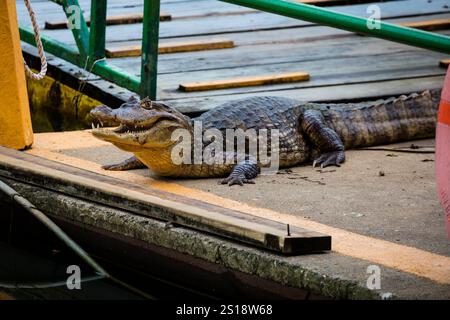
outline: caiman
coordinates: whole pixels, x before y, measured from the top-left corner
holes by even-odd
[[[245,98],[224,103],[192,119],[160,101],[152,101],[146,98],[140,101],[133,97],[116,110],[102,104],[91,111],[92,116],[102,124],[117,126],[117,128],[96,127],[91,131],[95,137],[113,144],[123,150],[134,153],[133,157],[121,163],[104,166],[107,170],[124,170],[147,167],[160,176],[197,178],[204,177],[227,177],[220,182],[228,185],[254,183],[254,179],[260,172],[261,164],[256,158],[246,157],[238,163],[221,162],[207,163],[173,163],[172,158],[172,151],[178,141],[171,138],[175,130],[182,128],[193,134],[195,121],[201,122],[203,131],[214,128],[225,134],[226,129],[262,129],[279,129],[279,167],[289,167],[312,161],[314,166],[319,164],[323,167],[331,165],[340,166],[345,160],[345,149],[386,144],[409,140],[434,137],[437,113],[440,97],[440,90],[428,90],[423,92],[372,102],[337,104],[300,102],[289,98],[265,96]],[[201,146],[205,148],[211,141],[202,140]],[[194,138],[192,144],[196,143]]]

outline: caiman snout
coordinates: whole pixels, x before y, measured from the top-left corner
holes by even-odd
[[[113,113],[113,109],[105,105],[101,105],[96,107],[90,111],[90,115],[96,120],[100,122],[101,122],[102,126],[116,126],[120,125],[120,123],[116,118],[116,117]]]

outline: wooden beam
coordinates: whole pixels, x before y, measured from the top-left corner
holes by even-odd
[[[328,6],[344,4],[348,2],[349,1],[343,0],[296,0],[296,2],[313,5],[320,6]]]
[[[214,50],[219,49],[232,48],[235,46],[233,41],[229,40],[205,40],[203,41],[175,42],[161,43],[158,50],[159,54],[186,52],[208,50]],[[113,46],[106,49],[106,56],[109,58],[128,57],[141,56],[141,45],[123,45],[121,46]]]
[[[412,22],[408,22],[400,23],[400,25],[407,27],[423,30],[431,31],[434,30],[439,30],[446,29],[450,28],[450,19],[435,19],[431,20],[427,20]]]
[[[298,2],[306,4],[313,5],[321,7],[333,6],[342,5],[347,5],[358,4],[374,2],[380,2],[376,0],[296,0],[296,2]]]
[[[444,68],[448,68],[448,67],[450,63],[450,59],[444,59],[440,61],[439,64],[440,66]]]
[[[260,76],[245,77],[212,81],[200,82],[185,83],[179,85],[179,89],[186,92],[201,91],[211,90],[226,89],[232,88],[265,85],[275,84],[296,82],[301,81],[306,81],[310,79],[309,73],[303,72],[294,72],[290,73]]]
[[[331,237],[320,233],[297,227],[290,227],[290,236],[286,231],[286,225],[278,222],[253,216],[240,212],[212,205],[207,203],[154,189],[148,187],[69,166],[10,149],[0,147],[0,176],[58,192],[123,210],[136,214],[174,223],[174,224],[206,232],[281,253],[291,254],[331,250]]]
[[[143,13],[130,13],[132,14],[112,15],[107,17],[106,24],[109,25],[132,24],[137,23],[141,23],[143,20]],[[45,23],[45,29],[63,29],[67,28],[67,20],[62,20],[60,21],[53,21],[55,22],[47,21]],[[170,14],[162,12],[160,15],[160,21],[169,21],[173,18]],[[87,19],[86,22],[89,27],[90,24],[90,19]]]

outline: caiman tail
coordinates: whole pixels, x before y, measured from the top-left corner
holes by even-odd
[[[393,143],[402,141],[434,137],[435,133],[437,114],[440,98],[440,90],[429,90],[419,94],[415,93],[408,96],[401,96],[397,98],[391,98],[370,104],[365,104],[356,105],[352,108],[346,107],[340,109],[338,105],[324,112],[326,122],[336,131],[341,138],[344,144],[346,149]]]

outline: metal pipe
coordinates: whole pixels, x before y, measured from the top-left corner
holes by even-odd
[[[379,28],[369,28],[368,25],[371,24],[371,20],[347,14],[339,13],[326,9],[301,3],[297,3],[275,0],[219,0],[225,2],[235,4],[256,9],[289,17],[308,21],[354,32],[366,34],[375,37],[431,50],[450,54],[450,37],[438,34],[410,28],[379,21]]]
[[[89,38],[89,54],[90,64],[97,60],[105,58],[105,49],[106,27],[107,5],[107,0],[91,0],[91,12],[96,13],[91,15],[90,19]]]
[[[140,94],[142,98],[148,96],[152,100],[156,99],[157,83],[157,72],[158,54],[159,32],[160,8],[160,0],[144,0],[144,13],[142,42],[141,57],[141,79]]]
[[[139,78],[116,67],[110,65],[103,61],[98,61],[92,68],[92,72],[102,77],[107,80],[115,83],[120,86],[135,92],[139,92],[140,84]],[[41,35],[41,40],[43,44],[45,51],[57,56],[82,68],[86,67],[86,62],[85,58],[81,57],[76,50],[76,49],[66,44],[45,35]],[[29,27],[19,27],[21,40],[35,46],[33,29]]]
[[[61,229],[57,225],[25,198],[16,191],[0,180],[0,191],[1,191],[11,198],[14,202],[18,204],[32,215],[42,223],[50,230],[65,244],[79,256],[86,263],[94,269],[99,276],[110,277],[110,275],[100,266],[76,243]]]
[[[78,0],[63,0],[63,10],[65,13],[68,20],[73,20],[72,15],[79,13],[79,16],[74,18],[79,18],[79,25],[72,28],[70,28],[74,37],[76,43],[79,50],[80,54],[83,58],[87,58],[89,53],[89,31],[80,6],[79,5]],[[69,7],[72,9],[77,8],[75,12],[69,11]]]
[[[147,299],[155,299],[154,297],[130,285],[111,275],[93,260],[86,251],[85,251],[75,242],[60,228],[51,220],[24,197],[4,182],[0,180],[0,191],[4,193],[8,196],[42,223],[60,239],[65,244],[72,250],[86,263],[94,269],[97,275],[89,277],[83,279],[83,282],[97,280],[107,278],[119,285]],[[65,282],[50,283],[12,283],[4,283],[0,283],[0,287],[15,288],[45,288],[61,286],[65,284]]]

